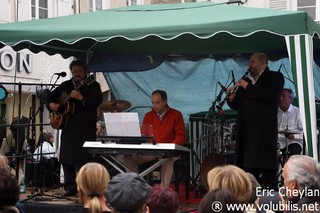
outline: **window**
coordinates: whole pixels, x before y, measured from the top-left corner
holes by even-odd
[[[136,5],[137,4],[137,0],[127,0],[126,4],[127,2],[127,6]]]
[[[31,13],[32,19],[41,19],[48,18],[48,0],[32,0],[31,3]]]
[[[287,8],[287,0],[269,0],[269,8],[274,9],[279,9],[286,10]]]
[[[316,20],[316,0],[298,0],[297,3],[297,10],[300,11],[306,11],[309,15],[311,17],[315,20]]]
[[[95,11],[104,9],[103,6],[102,0],[90,0],[89,3],[89,10],[91,11]]]

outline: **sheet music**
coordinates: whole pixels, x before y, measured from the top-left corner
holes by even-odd
[[[140,137],[141,135],[138,113],[134,112],[129,112],[131,113],[104,113],[105,126],[106,130],[106,135],[109,136],[133,136]]]

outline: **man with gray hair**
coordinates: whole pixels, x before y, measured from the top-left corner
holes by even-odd
[[[282,197],[283,201],[287,208],[285,212],[310,211],[320,211],[320,166],[316,160],[308,156],[302,155],[292,155],[286,163],[283,170],[282,176],[284,180],[284,186],[280,188],[280,194]]]
[[[278,144],[283,155],[286,157],[297,154],[301,154],[303,147],[303,135],[302,131],[303,129],[300,115],[300,111],[298,107],[292,105],[294,98],[294,92],[288,88],[284,88],[281,93],[278,112],[278,132],[279,130],[278,139]]]

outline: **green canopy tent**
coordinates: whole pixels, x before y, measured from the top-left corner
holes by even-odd
[[[96,12],[63,17],[4,24],[0,24],[0,41],[2,46],[9,45],[16,51],[26,48],[35,53],[43,51],[51,55],[57,53],[65,57],[74,56],[88,61],[94,52],[101,51],[112,54],[120,53],[141,54],[192,54],[207,55],[249,53],[256,51],[262,51],[270,53],[285,53],[289,55],[298,93],[299,105],[301,111],[308,154],[317,158],[317,148],[316,122],[314,96],[313,71],[312,66],[314,49],[320,48],[319,36],[320,28],[305,12],[298,12],[262,9],[220,4],[208,2],[199,3],[172,4],[152,5],[139,5]]]

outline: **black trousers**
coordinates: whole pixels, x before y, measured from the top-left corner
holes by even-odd
[[[77,189],[76,178],[77,172],[79,171],[80,167],[80,165],[71,165],[63,164],[64,180],[64,187],[65,191],[72,192],[76,193]]]

